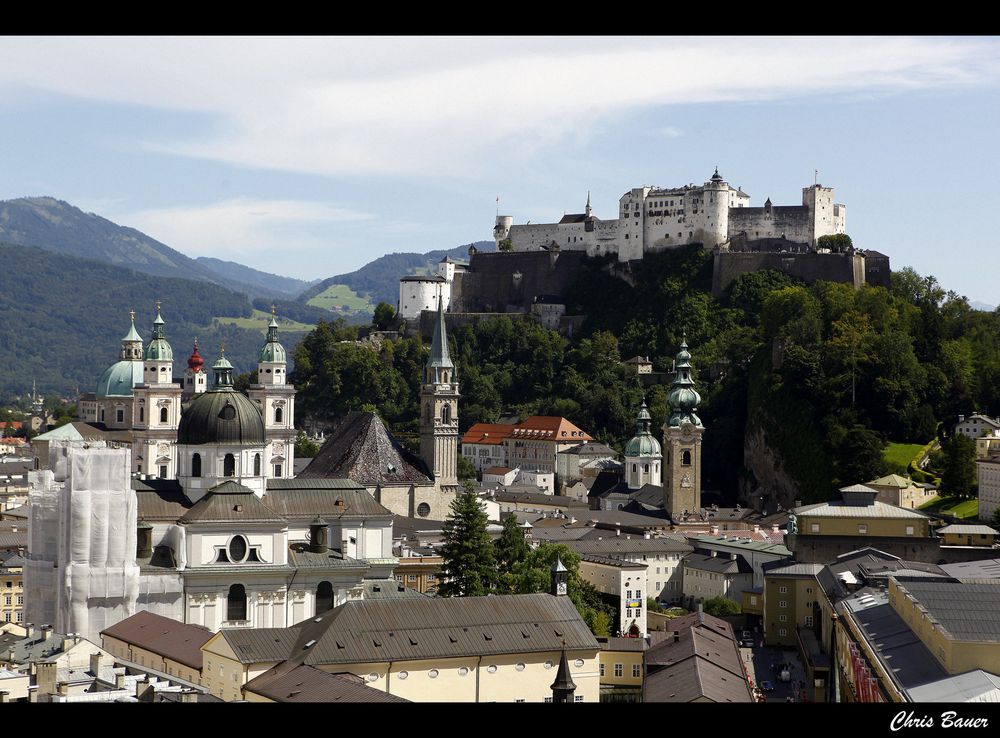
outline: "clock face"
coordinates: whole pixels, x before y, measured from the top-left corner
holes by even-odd
[[[557,583],[557,592],[560,594],[566,594],[567,590],[567,586],[566,582],[561,581]]]

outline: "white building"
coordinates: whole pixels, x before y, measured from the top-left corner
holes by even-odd
[[[673,538],[659,538],[624,535],[610,535],[606,538],[577,540],[565,542],[571,549],[582,555],[605,557],[633,563],[646,565],[646,585],[641,590],[658,601],[672,603],[680,600],[683,589],[683,576],[682,563],[683,557],[693,551],[692,547]]]
[[[995,512],[1000,506],[1000,455],[995,455],[989,458],[977,460],[978,492],[979,503],[978,518],[984,521],[990,521]]]
[[[845,232],[846,206],[833,203],[834,190],[817,184],[803,188],[802,206],[773,206],[768,198],[763,207],[750,208],[750,195],[726,183],[717,171],[704,185],[689,184],[678,188],[639,187],[631,189],[620,198],[617,219],[601,220],[592,214],[589,195],[584,213],[564,215],[558,223],[514,225],[512,215],[497,215],[494,236],[497,243],[509,239],[514,251],[536,250],[556,245],[562,250],[583,250],[593,257],[614,252],[620,262],[641,259],[647,253],[699,242],[709,249],[726,244],[732,237],[743,236],[749,240],[783,238],[815,247],[818,237]]]
[[[1000,421],[981,414],[973,414],[967,418],[963,415],[959,415],[959,421],[954,428],[954,433],[960,433],[970,438],[975,439],[985,435],[989,435],[1000,430]]]
[[[422,310],[435,310],[440,300],[446,312],[450,309],[453,283],[456,271],[464,271],[468,265],[457,262],[446,256],[439,262],[437,274],[408,276],[400,278],[400,290],[397,311],[400,318],[407,319],[419,319]]]
[[[581,578],[590,583],[600,592],[616,600],[619,616],[618,620],[620,635],[631,637],[644,637],[647,633],[647,615],[646,598],[649,594],[648,583],[648,564],[635,562],[593,554],[582,554],[579,568],[579,574]]]

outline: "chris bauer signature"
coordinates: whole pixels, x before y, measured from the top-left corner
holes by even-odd
[[[937,726],[944,728],[988,728],[988,719],[984,717],[972,718],[963,718],[953,711],[942,712],[938,723],[932,715],[916,715],[914,711],[901,711],[894,716],[890,724],[890,730],[895,731],[912,728],[931,728]]]

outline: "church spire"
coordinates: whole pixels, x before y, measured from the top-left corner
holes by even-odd
[[[450,358],[447,339],[443,306],[443,296],[439,296],[439,302],[430,353],[426,365],[428,370],[444,368],[453,368],[453,364]]]
[[[120,359],[127,361],[139,361],[143,360],[142,340],[135,327],[135,312],[133,309],[130,313],[130,328],[128,333],[122,339]]]
[[[675,363],[675,375],[671,391],[667,397],[671,412],[668,422],[669,426],[679,426],[682,422],[687,421],[698,427],[702,427],[702,422],[695,412],[701,400],[700,394],[696,391],[694,382],[691,376],[692,367],[690,362],[691,358],[686,341],[686,332],[682,339],[680,350],[676,356]]]
[[[576,686],[572,679],[569,667],[566,650],[563,648],[557,673],[555,680],[550,687],[553,693],[553,703],[573,703]]]
[[[590,191],[588,189],[587,201],[585,211],[586,216],[589,217],[593,214],[592,213]]]

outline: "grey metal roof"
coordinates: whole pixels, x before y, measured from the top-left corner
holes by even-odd
[[[991,527],[986,525],[962,524],[951,524],[938,529],[939,534],[977,535],[998,535],[998,531]]]
[[[324,486],[320,484],[307,487],[309,481],[320,483],[331,481],[337,482],[350,480],[281,480],[285,481],[300,481],[304,483],[295,487],[273,487],[269,484],[262,503],[287,520],[313,519],[317,514],[329,520],[340,518],[379,517],[389,517],[393,514],[378,502],[365,488],[355,485],[348,487]]]
[[[711,544],[726,548],[732,548],[786,556],[791,556],[792,552],[783,545],[769,541],[757,541],[747,538],[738,538],[729,536],[698,534],[689,538],[695,545],[702,544]],[[732,531],[733,536],[742,531]]]
[[[690,628],[679,633],[679,640],[667,639],[650,648],[645,655],[647,673],[643,683],[643,702],[689,702],[703,697],[715,702],[754,702],[751,690],[744,674],[742,660],[734,641],[718,633],[702,628]]]
[[[178,427],[177,436],[178,444],[189,444],[226,443],[263,446],[265,442],[265,431],[263,418],[257,405],[243,394],[227,386],[215,388],[194,397],[185,408]]]
[[[263,696],[276,702],[293,703],[408,703],[405,699],[368,686],[358,677],[348,674],[332,674],[308,665],[300,664],[290,669],[282,664],[274,667],[246,684],[244,690]]]
[[[808,563],[787,563],[783,560],[771,562],[766,562],[761,565],[762,570],[766,576],[792,576],[796,577],[809,576],[816,576],[823,568],[824,564]]]
[[[192,508],[193,504],[181,490],[178,484],[174,483],[169,486],[165,485],[154,487],[148,482],[133,480],[132,487],[136,491],[138,519],[148,522],[175,522]]]
[[[620,651],[641,652],[646,650],[647,644],[644,638],[608,637],[597,637],[602,651]]]
[[[187,624],[146,611],[142,611],[101,631],[101,635],[118,639],[199,670],[203,667],[201,646],[213,636],[213,632],[204,626]]]
[[[685,553],[693,551],[693,547],[672,538],[646,538],[634,536],[630,537],[624,535],[618,536],[612,535],[601,540],[587,539],[567,542],[568,547],[579,553],[606,554],[632,554]]]
[[[1000,610],[1000,584],[966,583],[929,579],[925,581],[906,580],[898,585],[922,606],[957,640],[979,641],[1000,641],[1000,620],[995,616]]]
[[[746,561],[744,557],[737,555],[735,559],[731,558],[727,555],[715,556],[692,553],[684,557],[684,565],[689,568],[720,573],[730,575],[735,575],[741,573],[750,573],[754,570]]]
[[[368,564],[353,558],[344,556],[338,551],[330,549],[322,553],[316,553],[308,550],[308,544],[304,542],[294,542],[289,545],[289,564],[295,568],[353,570],[364,571],[369,568]]]
[[[1000,558],[989,559],[945,564],[940,565],[941,569],[948,575],[961,580],[978,579],[1000,579]]]
[[[597,555],[598,554],[587,554],[585,553],[580,555],[582,561],[583,561],[625,569],[647,569],[647,564],[625,561],[620,559]]]
[[[508,488],[496,493],[495,500],[499,502],[512,503],[519,503],[549,506],[562,509],[567,508],[588,508],[587,503],[569,497],[530,492],[515,492]]]
[[[940,680],[917,686],[907,691],[912,702],[1000,702],[1000,677],[978,669]]]
[[[401,484],[430,484],[431,480],[422,461],[404,448],[388,431],[380,418],[372,412],[350,411],[332,433],[309,465],[298,475],[297,479],[332,478],[348,478],[366,486]]]
[[[453,598],[440,597],[351,601],[303,625],[299,642],[316,641],[303,662],[310,664],[330,664],[423,659],[462,656],[486,656],[529,652],[599,650],[599,645],[569,598],[541,594]]]
[[[250,489],[233,481],[227,481],[214,487],[177,521],[182,524],[226,522],[287,524],[287,520],[262,503]]]
[[[220,632],[234,652],[241,663],[257,663],[280,662],[288,658],[299,635],[299,629],[295,626],[288,628],[246,628],[224,629]]]
[[[412,588],[405,587],[394,579],[375,580],[366,578],[360,585],[364,592],[363,598],[367,600],[376,599],[424,598],[433,596]]]
[[[792,511],[796,516],[851,518],[874,518],[911,519],[928,520],[928,516],[919,512],[887,504],[876,500],[870,505],[853,505],[842,501],[817,503],[796,508]]]

